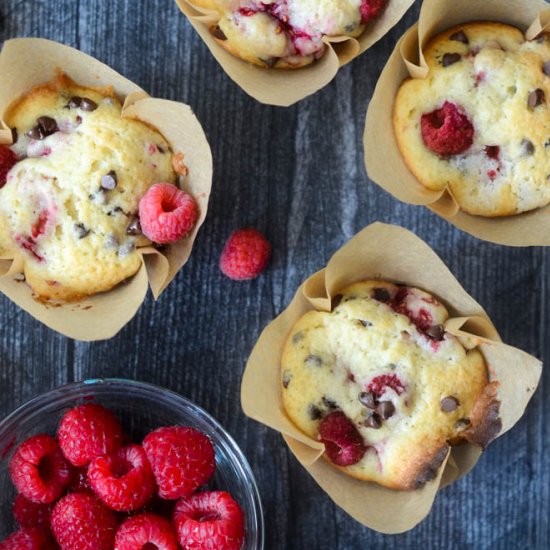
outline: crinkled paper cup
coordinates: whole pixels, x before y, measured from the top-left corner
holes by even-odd
[[[362,35],[356,38],[344,36],[324,38],[328,49],[321,59],[306,67],[292,70],[262,68],[242,60],[227,52],[216,40],[209,29],[212,25],[216,25],[219,19],[219,13],[194,6],[192,1],[176,0],[177,5],[186,16],[228,76],[248,94],[262,103],[280,106],[289,106],[316,92],[328,84],[335,76],[338,69],[368,49],[394,27],[413,3],[415,0],[389,0],[387,7],[379,17],[367,25]]]
[[[463,288],[437,255],[422,240],[401,227],[375,223],[356,235],[331,258],[327,266],[302,284],[288,308],[263,331],[250,356],[242,381],[241,396],[244,412],[252,418],[280,432],[294,455],[334,502],[363,525],[384,533],[398,533],[411,529],[428,515],[438,490],[458,479],[473,468],[481,453],[481,447],[468,443],[452,447],[435,478],[419,490],[401,491],[385,488],[374,483],[357,480],[343,473],[323,459],[324,446],[318,441],[311,439],[294,426],[285,413],[282,401],[280,378],[280,363],[286,338],[294,324],[309,310],[330,311],[332,299],[345,287],[353,283],[372,278],[403,283],[424,289],[438,297],[448,308],[450,316],[444,327],[450,333],[470,338],[479,345],[488,366],[490,382],[496,382],[502,427],[499,436],[510,429],[521,417],[538,383],[542,369],[540,361],[524,352],[503,343],[485,311]]]
[[[437,34],[456,25],[473,21],[488,20],[506,23],[516,26],[526,33],[528,39],[532,39],[545,30],[550,22],[549,5],[543,0],[485,0],[481,1],[463,0],[424,0],[420,14],[419,22],[405,33],[397,44],[380,77],[367,112],[364,136],[365,162],[369,177],[381,187],[403,202],[425,206],[460,229],[483,240],[513,246],[550,245],[550,205],[525,213],[499,218],[491,218],[470,215],[460,210],[449,189],[438,192],[424,187],[409,170],[399,150],[393,127],[393,111],[394,99],[401,84],[407,78],[424,78],[428,71],[421,49]]]
[[[167,140],[175,152],[183,151],[189,172],[182,185],[196,198],[200,211],[198,223],[186,238],[169,246],[162,252],[150,246],[139,248],[143,260],[141,267],[133,277],[110,291],[69,303],[50,303],[37,300],[30,287],[21,281],[23,262],[21,256],[0,259],[0,291],[31,315],[51,328],[71,338],[88,341],[111,338],[132,319],[145,297],[149,285],[156,299],[189,258],[196,235],[206,216],[212,177],[212,158],[209,146],[201,126],[189,106],[176,102],[152,98],[136,85],[99,61],[75,49],[45,39],[13,39],[5,42],[0,57],[0,143],[12,144],[12,134],[3,121],[4,114],[11,103],[36,86],[51,81],[61,70],[78,84],[86,87],[111,86],[118,97],[124,101],[123,116],[138,119],[157,129]]]

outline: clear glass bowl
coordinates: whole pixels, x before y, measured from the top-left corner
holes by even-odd
[[[15,447],[30,436],[40,433],[55,434],[60,420],[65,412],[78,404],[89,402],[99,403],[110,409],[121,421],[126,433],[139,443],[147,433],[161,426],[180,425],[196,427],[206,433],[211,439],[215,447],[217,469],[211,486],[230,492],[241,507],[245,515],[246,537],[245,550],[260,550],[264,548],[264,528],[261,501],[254,477],[248,462],[235,442],[217,421],[205,411],[188,400],[173,392],[153,385],[123,379],[97,379],[62,386],[39,396],[22,405],[0,423],[0,494],[4,495],[0,504],[0,541],[16,528],[11,509],[15,492],[8,473],[8,462]]]

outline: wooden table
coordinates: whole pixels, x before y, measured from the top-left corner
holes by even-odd
[[[413,531],[399,536],[383,536],[362,527],[335,506],[291,455],[279,434],[244,417],[239,404],[240,379],[248,355],[263,327],[285,308],[302,280],[325,264],[331,255],[361,228],[376,220],[399,224],[414,231],[435,249],[470,293],[486,308],[506,341],[543,359],[550,358],[550,341],[546,325],[550,320],[550,254],[542,248],[513,249],[481,242],[458,231],[424,208],[403,205],[368,181],[363,164],[362,137],[365,112],[379,74],[398,37],[417,19],[418,6],[413,7],[401,23],[372,49],[339,72],[335,80],[321,92],[291,108],[271,108],[255,102],[230,81],[171,0],[1,0],[0,5],[0,42],[11,37],[38,36],[58,40],[99,58],[156,96],[190,103],[205,128],[214,154],[215,174],[209,213],[190,261],[156,304],[150,296],[132,321],[111,341],[89,344],[72,341],[45,328],[5,298],[0,297],[0,418],[28,399],[58,385],[92,377],[118,376],[152,382],[182,393],[215,415],[240,443],[255,472],[265,507],[268,549],[436,548],[550,548],[550,467],[546,442],[550,441],[550,376],[545,376],[523,419],[513,430],[490,446],[471,475],[441,492],[428,519]],[[228,233],[242,226],[254,226],[265,232],[274,247],[270,269],[254,282],[234,283],[219,272],[218,258]]]

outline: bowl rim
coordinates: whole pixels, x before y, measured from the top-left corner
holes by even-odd
[[[201,419],[206,421],[212,431],[222,438],[233,457],[233,464],[246,482],[254,509],[257,526],[257,543],[260,550],[264,549],[265,539],[265,528],[263,508],[260,494],[254,474],[250,465],[242,450],[233,438],[217,419],[204,409],[189,399],[174,391],[155,384],[123,378],[111,377],[104,378],[94,378],[77,381],[61,385],[35,396],[21,404],[0,421],[0,438],[5,430],[9,430],[18,416],[23,412],[28,413],[43,403],[44,400],[56,394],[88,389],[93,390],[94,386],[101,387],[112,386],[129,387],[149,393],[157,397],[160,390],[163,398],[178,402],[180,406],[193,409]]]

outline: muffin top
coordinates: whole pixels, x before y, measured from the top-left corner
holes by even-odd
[[[448,317],[447,309],[435,298],[422,290],[381,281],[366,281],[349,286],[342,291],[341,300],[331,313],[312,311],[304,315],[291,330],[284,348],[281,369],[282,399],[287,416],[307,435],[324,443],[326,448],[325,457],[349,475],[396,489],[413,489],[421,486],[435,475],[451,444],[466,440],[485,446],[499,431],[498,404],[494,399],[495,383],[489,383],[484,358],[479,350],[445,331],[442,325]]]
[[[6,184],[0,191],[0,245],[3,257],[13,257],[16,250],[23,256],[25,277],[35,292],[43,297],[67,300],[108,290],[135,273],[142,262],[136,246],[146,243],[136,224],[139,200],[154,182],[176,182],[169,143],[157,131],[142,122],[121,117],[122,105],[110,89],[93,89],[80,87],[63,74],[53,81],[34,89],[10,107],[4,119],[17,137],[11,148],[19,159],[8,174]]]
[[[473,215],[488,216],[509,216],[550,204],[550,113],[547,102],[550,95],[550,39],[546,34],[533,41],[527,41],[521,31],[511,26],[492,22],[475,22],[457,26],[437,36],[429,43],[424,52],[429,71],[427,78],[406,80],[398,91],[394,107],[394,127],[399,147],[409,168],[420,182],[430,189],[439,191],[448,187],[461,209]]]
[[[270,0],[261,2],[254,0],[193,0],[194,5],[216,10],[220,13],[220,19],[217,26],[213,30],[214,35],[224,47],[236,55],[250,62],[264,67],[289,68],[298,68],[308,64],[322,56],[326,48],[323,40],[323,36],[358,36],[363,30],[365,25],[379,14],[385,6],[387,0]]]

